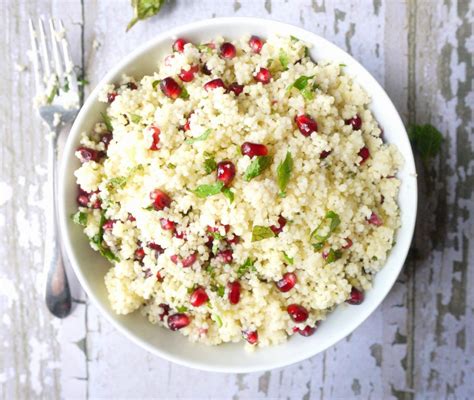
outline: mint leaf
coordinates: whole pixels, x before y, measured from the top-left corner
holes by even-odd
[[[103,119],[108,131],[111,132],[113,132],[113,128],[110,117],[105,113],[101,113],[101,115]]]
[[[223,323],[221,319],[218,315],[214,314],[212,314],[211,317],[212,320],[216,322],[219,328],[223,326]]]
[[[230,203],[232,204],[234,200],[234,192],[232,192],[229,188],[225,187],[224,186],[221,190],[225,197],[226,196],[228,198]]]
[[[91,238],[91,242],[95,244],[100,254],[106,258],[110,261],[119,261],[119,259],[109,248],[104,246],[103,241],[103,235],[104,233],[103,226],[106,221],[105,212],[102,212],[99,224],[99,233],[95,235]]]
[[[312,245],[316,250],[320,250],[326,241],[340,224],[340,216],[333,211],[328,211],[323,219],[316,229],[312,232],[310,236],[310,240],[314,239],[318,242]]]
[[[181,88],[181,92],[179,96],[181,98],[186,100],[190,97],[188,92],[186,88],[183,85]]]
[[[74,223],[82,226],[87,226],[88,214],[84,212],[79,211],[77,212],[71,216],[72,220]]]
[[[224,186],[224,182],[219,181],[213,184],[206,184],[200,185],[195,189],[193,191],[194,194],[201,198],[205,198],[220,193]]]
[[[210,174],[211,173],[217,169],[217,164],[214,158],[210,157],[210,158],[205,159],[204,163],[204,167],[206,174]]]
[[[326,259],[326,263],[328,264],[332,263],[337,260],[341,258],[342,254],[341,250],[334,250],[331,248],[328,253]]]
[[[277,180],[280,191],[280,197],[286,197],[286,188],[290,179],[291,173],[294,165],[292,156],[289,150],[286,155],[285,160],[278,165],[277,170]]]
[[[132,0],[132,5],[134,13],[134,16],[127,26],[126,31],[128,31],[139,21],[153,16],[158,13],[161,7],[165,0]]]
[[[442,135],[435,127],[430,124],[423,125],[413,125],[409,127],[408,132],[409,138],[412,143],[421,157],[425,162],[429,159],[437,155],[440,150],[443,139],[444,140]]]
[[[284,260],[288,263],[286,264],[293,265],[294,263],[294,259],[290,257],[285,253],[287,252],[282,252],[283,254]]]
[[[207,129],[204,133],[199,136],[195,138],[191,138],[186,140],[186,143],[191,144],[192,144],[198,141],[203,141],[207,139],[211,133],[211,129]]]
[[[254,260],[250,259],[252,258],[247,258],[244,264],[243,264],[238,268],[237,273],[239,279],[244,275],[250,270],[255,270],[254,265]]]
[[[161,80],[156,80],[152,82],[152,86],[155,90],[156,88],[159,84],[160,84]]]
[[[264,226],[259,226],[257,225],[253,227],[252,232],[252,242],[254,242],[262,240],[268,238],[275,237],[275,234],[270,227]]]
[[[284,50],[282,49],[280,49],[279,55],[279,59],[280,63],[285,70],[288,69],[288,64],[289,60],[288,56]]]
[[[247,169],[244,174],[244,179],[248,182],[254,178],[260,175],[264,172],[264,170],[268,168],[272,162],[272,158],[269,156],[257,156],[251,163]]]
[[[141,120],[141,116],[140,116],[136,114],[131,114],[131,121],[134,123],[139,123]]]
[[[176,310],[181,313],[188,311],[188,308],[185,306],[179,306],[175,308],[177,309]]]
[[[291,41],[296,42],[300,40],[300,39],[292,35],[290,35],[290,37]]]

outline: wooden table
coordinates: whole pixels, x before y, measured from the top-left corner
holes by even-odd
[[[137,24],[128,34],[123,31],[132,14],[128,0],[0,0],[0,132],[1,136],[0,217],[0,399],[29,398],[199,398],[390,399],[474,399],[474,319],[473,315],[474,293],[474,223],[473,51],[474,2],[467,0],[233,0],[169,0],[157,17]],[[445,137],[441,154],[427,166],[419,165],[420,204],[417,228],[412,251],[398,282],[378,310],[354,333],[327,351],[299,364],[269,372],[237,375],[201,372],[176,365],[148,354],[124,338],[89,303],[78,287],[74,287],[75,307],[73,314],[63,321],[55,320],[46,312],[42,297],[42,274],[46,149],[45,132],[32,109],[33,79],[29,68],[23,71],[29,46],[27,20],[40,14],[62,17],[67,28],[75,62],[84,71],[89,83],[84,89],[85,96],[104,74],[125,55],[148,39],[169,28],[199,19],[226,16],[255,16],[288,22],[320,34],[354,55],[386,89],[407,124],[428,122],[438,127]]]

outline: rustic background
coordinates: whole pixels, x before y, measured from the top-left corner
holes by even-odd
[[[158,17],[137,24],[128,34],[123,31],[132,14],[128,0],[0,0],[0,169],[0,399],[27,398],[229,398],[422,399],[474,399],[474,319],[473,315],[474,293],[474,223],[473,51],[474,1],[464,0],[168,0]],[[133,49],[156,34],[176,25],[200,19],[224,16],[256,16],[292,23],[324,36],[352,54],[367,68],[386,89],[407,124],[429,122],[438,127],[445,137],[441,154],[427,166],[419,165],[420,202],[418,223],[412,251],[398,282],[382,305],[356,332],[324,353],[293,366],[269,372],[237,375],[200,372],[175,365],[148,354],[119,335],[87,300],[79,288],[75,288],[75,312],[64,321],[53,320],[44,309],[41,278],[46,147],[42,126],[32,110],[33,82],[30,69],[22,71],[29,45],[27,19],[41,15],[61,17],[67,28],[75,62],[84,72],[90,83],[84,87],[85,96],[110,67]]]

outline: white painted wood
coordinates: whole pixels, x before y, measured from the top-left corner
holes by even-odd
[[[25,0],[17,2],[0,0],[1,63],[0,84],[0,235],[0,363],[0,399],[25,398],[242,398],[246,399],[301,398],[349,399],[474,398],[473,371],[473,291],[468,289],[473,285],[473,246],[469,239],[474,236],[473,157],[473,37],[474,5],[468,0],[292,0],[168,1],[157,17],[138,24],[126,35],[124,29],[132,14],[128,0]],[[25,64],[28,45],[26,18],[40,14],[62,16],[72,43],[74,63],[84,68],[90,84],[85,88],[88,93],[111,66],[141,43],[166,29],[199,19],[224,16],[256,16],[292,23],[324,36],[353,54],[384,86],[407,123],[434,123],[447,137],[442,154],[428,169],[420,170],[421,207],[413,254],[407,263],[407,269],[380,308],[353,334],[324,353],[296,365],[270,372],[239,375],[207,373],[178,366],[148,354],[117,333],[87,300],[81,290],[75,290],[76,303],[73,315],[64,321],[52,320],[46,312],[41,296],[42,224],[46,156],[42,128],[31,110],[32,78],[28,70],[20,73],[14,63]]]

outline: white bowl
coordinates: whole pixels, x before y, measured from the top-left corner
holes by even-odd
[[[268,20],[248,18],[218,18],[185,25],[158,35],[128,56],[105,76],[88,98],[81,110],[68,137],[63,156],[59,181],[59,202],[60,222],[65,248],[77,276],[93,303],[116,328],[134,342],[152,353],[179,364],[204,370],[236,373],[259,371],[285,366],[303,360],[323,351],[352,332],[374,311],[391,289],[404,263],[413,234],[416,216],[417,194],[416,172],[412,152],[403,123],[393,104],[383,89],[369,73],[347,53],[328,41],[312,33],[297,27]],[[372,99],[371,109],[383,130],[386,141],[395,144],[404,156],[405,162],[398,175],[401,180],[399,203],[401,211],[401,226],[396,236],[396,245],[392,250],[384,267],[375,277],[373,288],[367,292],[365,301],[359,306],[340,305],[320,326],[315,334],[308,338],[297,335],[284,344],[273,347],[260,349],[252,353],[245,352],[242,344],[229,344],[213,347],[192,343],[184,336],[150,324],[139,312],[124,316],[115,315],[109,304],[103,278],[110,264],[90,248],[88,241],[79,226],[73,224],[69,216],[76,211],[76,185],[73,172],[80,166],[73,153],[78,146],[81,132],[90,131],[94,124],[101,119],[100,114],[107,106],[97,101],[98,89],[104,84],[118,81],[122,73],[137,77],[153,73],[161,57],[170,52],[173,41],[178,37],[183,37],[196,43],[209,40],[218,35],[235,40],[245,34],[254,34],[264,37],[271,35],[293,35],[313,45],[310,52],[313,60],[332,60],[346,65],[344,70],[368,92]]]

